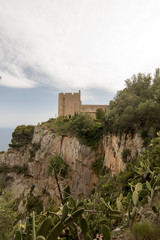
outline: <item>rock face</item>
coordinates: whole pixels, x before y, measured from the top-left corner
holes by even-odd
[[[71,188],[72,196],[76,197],[82,194],[85,196],[89,196],[90,195],[95,183],[97,182],[97,178],[92,170],[91,166],[95,159],[95,152],[89,147],[80,144],[78,140],[74,137],[56,135],[42,126],[37,126],[34,131],[34,135],[32,141],[32,145],[26,146],[25,148],[15,149],[10,149],[5,153],[0,155],[0,166],[7,165],[11,170],[7,174],[6,182],[5,182],[7,189],[12,189],[15,199],[20,199],[19,212],[23,213],[25,208],[22,203],[29,195],[34,185],[34,189],[33,192],[34,196],[43,196],[43,203],[46,203],[52,199],[52,197],[59,196],[55,180],[53,176],[49,176],[47,169],[48,165],[48,161],[50,157],[55,153],[61,155],[63,159],[69,166],[69,170],[67,175],[64,181],[60,181],[62,191],[67,185]],[[20,168],[22,170],[24,166],[29,170],[18,174],[15,171],[16,168]],[[1,185],[4,179],[4,173],[0,173],[0,177]],[[39,149],[35,151],[35,146],[39,146]]]
[[[0,155],[0,167],[7,166],[10,170],[0,171],[0,187],[13,190],[14,199],[19,199],[19,204],[18,209],[20,213],[24,213],[26,205],[26,200],[31,193],[35,196],[39,196],[45,206],[50,201],[52,201],[55,196],[59,196],[54,176],[49,176],[47,169],[49,158],[55,153],[61,155],[64,161],[68,164],[69,168],[68,174],[63,181],[60,181],[62,191],[67,185],[71,188],[72,196],[76,197],[80,195],[89,196],[97,181],[97,177],[92,170],[91,165],[95,161],[97,156],[102,155],[104,156],[104,166],[111,169],[113,174],[117,174],[125,169],[125,162],[129,161],[130,157],[134,158],[139,153],[143,151],[143,142],[137,134],[133,137],[129,135],[125,137],[119,138],[115,136],[105,136],[100,144],[99,148],[97,152],[93,151],[90,147],[80,144],[77,138],[74,137],[57,135],[48,130],[45,126],[37,125],[34,130],[34,135],[32,140],[32,144],[18,149],[10,149],[6,152]],[[129,149],[130,154],[124,159],[122,158],[124,149]]]
[[[133,135],[135,136],[128,135],[120,137],[109,135],[104,137],[103,143],[105,155],[104,156],[104,166],[105,166],[110,169],[113,175],[116,174],[120,173],[120,172],[125,170],[125,166],[127,162],[128,162],[132,159],[135,159],[138,155],[144,151],[143,142],[142,138],[137,134]]]

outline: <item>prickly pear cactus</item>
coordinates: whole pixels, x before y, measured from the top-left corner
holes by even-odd
[[[46,240],[46,238],[42,236],[39,236],[35,239],[38,240]]]
[[[42,222],[40,227],[37,233],[37,236],[40,236],[47,237],[49,231],[52,225],[52,221],[51,218],[46,218],[46,220],[45,218],[43,222]]]
[[[68,208],[67,204],[64,204],[62,212],[61,221],[64,221],[68,215]]]
[[[110,231],[107,225],[103,225],[102,228],[103,239],[106,240],[111,240],[111,236]]]
[[[139,198],[139,195],[137,191],[134,191],[132,195],[132,198],[134,206],[137,206]]]
[[[16,231],[15,236],[15,240],[22,240],[22,235],[20,231]]]

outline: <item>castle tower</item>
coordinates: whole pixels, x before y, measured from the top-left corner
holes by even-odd
[[[58,117],[61,116],[67,116],[72,115],[72,116],[76,113],[80,113],[81,99],[81,94],[80,89],[78,93],[59,93],[58,100]]]

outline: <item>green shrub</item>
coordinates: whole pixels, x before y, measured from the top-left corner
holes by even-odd
[[[147,145],[151,139],[156,136],[156,132],[160,130],[160,99],[159,95],[160,89],[160,69],[156,69],[155,76],[152,78],[150,74],[147,75],[139,73],[138,75],[134,75],[131,79],[126,79],[126,87],[122,90],[117,92],[114,100],[110,101],[110,111],[108,111],[105,117],[105,129],[107,133],[109,132],[120,136],[129,132],[134,133],[138,131],[141,135]]]
[[[160,167],[160,160],[159,162],[160,158],[160,132],[158,132],[157,135],[157,137],[153,138],[150,143],[148,147],[144,153],[140,158],[142,161],[146,161],[149,160],[150,165],[151,169],[155,168],[156,167]]]
[[[130,160],[129,157],[131,157],[131,150],[126,148],[124,148],[122,154],[122,159],[124,163],[125,161],[125,163],[129,161]]]
[[[104,158],[100,157],[99,158],[95,160],[92,164],[92,169],[97,176],[104,175],[105,171],[105,167],[103,165],[103,159]]]
[[[69,127],[69,131],[79,139],[81,143],[91,147],[95,149],[98,145],[98,143],[103,134],[102,127],[102,125],[93,120],[91,117],[86,114],[80,114],[76,117],[72,118],[72,120]]]
[[[11,193],[8,192],[3,195],[0,196],[0,240],[5,240],[12,239],[14,231],[14,225],[17,220],[17,213],[14,201],[12,201],[12,197]]]
[[[39,141],[38,143],[34,143],[33,142],[32,147],[29,151],[30,153],[30,157],[28,161],[30,162],[33,161],[36,153],[40,148],[41,147],[41,143]]]
[[[16,148],[18,148],[24,146],[29,143],[31,143],[34,131],[34,126],[30,125],[26,126],[24,125],[20,125],[22,126],[17,126],[17,127],[12,134],[11,144],[9,144],[9,147]]]
[[[0,151],[0,155],[1,154],[5,153],[5,151]]]
[[[62,176],[64,178],[66,176],[68,168],[68,166],[64,161],[60,155],[56,154],[54,154],[54,155],[50,157],[49,161],[48,170],[50,174],[55,171],[56,174]]]
[[[31,194],[27,197],[27,201],[26,208],[27,212],[31,213],[33,211],[38,212],[36,213],[40,213],[43,209],[43,206],[42,201],[40,196],[34,196],[32,192],[29,193]]]
[[[99,120],[103,120],[105,116],[105,113],[103,109],[102,108],[98,108],[96,111],[96,119]]]
[[[66,134],[77,137],[82,144],[89,146],[95,149],[98,145],[98,143],[103,134],[102,123],[94,120],[89,116],[87,114],[81,113],[81,114],[73,116],[74,117],[69,118],[61,116],[56,119],[54,119],[50,120],[43,124],[47,126],[49,129],[58,134],[64,135]]]
[[[53,121],[49,121],[49,123],[47,122],[46,126],[51,130],[56,133],[59,134],[67,134],[69,132],[69,128],[71,120],[72,119],[70,119],[66,117],[61,116],[57,118],[52,120]]]
[[[0,173],[7,173],[9,168],[6,164],[2,164],[0,167]]]
[[[27,174],[28,172],[28,167],[25,163],[23,166],[15,165],[12,167],[7,166],[6,164],[2,164],[0,167],[0,173],[6,173],[15,172],[17,174]]]

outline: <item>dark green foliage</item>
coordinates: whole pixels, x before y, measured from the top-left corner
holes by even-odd
[[[92,169],[97,176],[104,175],[105,171],[105,167],[103,165],[103,159],[101,155],[99,158],[95,160],[96,161],[92,163]]]
[[[156,138],[152,139],[152,140],[147,149],[141,157],[141,160],[145,161],[149,160],[150,167],[152,168],[156,167],[160,167],[160,132],[157,133],[158,136]]]
[[[75,115],[74,117],[70,118],[60,116],[59,118],[51,120],[45,123],[42,123],[45,125],[51,130],[56,133],[64,135],[67,134],[74,136],[75,136],[79,139],[81,143],[91,147],[94,148],[96,148],[98,144],[98,142],[102,136],[103,132],[102,129],[102,125],[101,123],[94,120],[89,116],[88,115],[83,113],[84,114]]]
[[[0,167],[0,173],[7,173],[9,168],[6,164],[2,164]]]
[[[64,225],[60,220],[57,224],[57,225],[54,226],[54,227],[47,238],[47,240],[51,240],[55,239],[56,240],[61,233],[64,227]]]
[[[85,218],[82,218],[80,222],[80,225],[83,233],[86,237],[86,235],[88,231],[88,224]]]
[[[126,148],[124,148],[122,154],[122,159],[124,163],[125,161],[125,163],[129,161],[131,156],[131,150]]]
[[[30,162],[33,161],[36,153],[40,148],[41,147],[41,143],[39,141],[38,143],[34,143],[32,144],[32,148],[28,151],[30,151],[30,156],[29,160]]]
[[[69,198],[71,195],[71,191],[69,186],[67,186],[63,191],[64,198],[64,202],[67,202]]]
[[[50,158],[49,163],[48,169],[49,173],[52,173],[54,170],[56,174],[62,176],[64,178],[66,176],[68,168],[68,166],[64,161],[60,155],[56,154],[55,154]]]
[[[30,125],[26,126],[24,125],[20,125],[22,126],[17,126],[17,127],[12,134],[11,144],[9,144],[9,147],[16,148],[18,148],[24,146],[29,143],[31,143],[33,135],[34,130],[34,126]]]
[[[10,167],[5,164],[4,164],[0,166],[0,173],[7,173],[14,172],[18,174],[27,174],[28,172],[28,166],[24,164],[23,166],[15,165],[12,167]]]
[[[111,236],[110,231],[108,227],[109,226],[103,225],[102,228],[103,239],[106,240],[111,240]]]
[[[102,108],[98,108],[96,111],[96,118],[97,120],[101,120],[102,121],[104,119],[105,115],[105,113],[103,109]]]
[[[134,75],[131,79],[126,80],[126,88],[123,90],[118,92],[114,100],[110,101],[110,111],[107,113],[106,118],[105,126],[106,132],[110,132],[117,135],[121,135],[125,133],[129,133],[129,132],[133,133],[137,131],[141,133],[142,136],[146,143],[148,143],[150,139],[156,136],[156,132],[160,130],[160,99],[158,91],[160,88],[160,71],[158,68],[153,79],[150,74],[147,75],[139,73],[138,75]]]
[[[102,127],[100,123],[98,123],[86,114],[79,114],[78,116],[72,119],[69,129],[69,131],[79,139],[81,143],[92,147],[92,148],[96,148],[99,141],[102,136]]]
[[[20,231],[16,231],[15,236],[15,240],[22,240],[22,235]]]
[[[0,155],[1,154],[5,153],[5,151],[0,151]]]
[[[25,163],[23,166],[16,165],[11,168],[10,171],[12,171],[18,174],[27,174],[28,172],[28,167]]]
[[[118,196],[122,193],[126,196],[130,188],[128,184],[129,184],[136,175],[134,168],[134,164],[136,163],[128,163],[126,166],[126,170],[118,175],[116,176],[111,176],[111,174],[110,170],[106,170],[105,175],[100,177],[99,182],[97,185],[98,191],[100,191],[101,196],[103,197],[112,203],[116,203],[115,202]],[[114,188],[114,192],[113,190]]]
[[[68,215],[68,208],[67,204],[64,204],[62,212],[61,221],[64,221]]]
[[[70,239],[76,239],[78,233],[74,231],[72,231],[73,225],[77,225],[78,219],[82,217],[82,213],[84,212],[84,208],[81,208],[77,206],[73,208],[71,212],[67,205],[68,204],[65,204],[61,213],[61,217],[56,213],[55,215],[54,212],[41,213],[40,215],[35,215],[34,211],[26,220],[25,227],[24,229],[21,225],[21,223],[18,227],[20,230],[22,236],[22,240],[35,240],[39,239],[39,240],[43,239],[50,240],[57,239],[61,236],[63,235],[64,237],[67,236],[63,239],[68,239],[68,236],[72,236],[70,234],[71,231],[74,237]],[[15,240],[17,240],[16,238],[15,236]]]
[[[69,124],[70,126],[71,119],[68,119],[70,118],[59,116],[61,117],[59,117],[55,119],[52,119],[54,118],[48,120],[47,122],[41,123],[44,125],[52,131],[58,134],[67,134],[69,129]]]
[[[128,232],[129,226],[133,233],[133,237],[127,239],[147,239],[145,234],[147,233],[148,239],[159,239],[157,237],[159,233],[157,227],[154,227],[151,223],[151,228],[143,226],[133,227],[136,221],[143,220],[144,216],[148,214],[153,218],[153,222],[158,226],[159,218],[159,201],[160,179],[160,173],[159,175],[160,165],[159,159],[160,153],[160,134],[159,132],[157,138],[153,139],[143,155],[140,156],[137,161],[132,161],[126,164],[126,170],[117,176],[111,176],[110,172],[106,170],[104,176],[100,175],[95,193],[89,198],[82,201],[71,199],[67,203],[63,204],[63,209],[58,209],[55,215],[49,212],[42,215],[40,223],[36,216],[35,225],[36,236],[45,218],[52,218],[52,226],[50,227],[46,236],[47,240],[60,237],[64,239],[67,238],[75,239],[78,235],[77,230],[81,228],[84,239],[95,239],[97,234],[101,237],[103,235],[104,239],[109,239],[110,235],[109,228],[112,232],[113,239],[126,239],[123,234],[112,231],[113,229],[121,227]],[[34,187],[32,187],[30,193],[31,203],[35,202],[33,194]],[[56,170],[56,174],[61,174],[59,164]],[[23,240],[27,238],[32,231],[28,231],[27,236],[23,234]],[[57,161],[59,159],[59,155],[54,157]],[[129,150],[126,150],[125,156],[128,155]],[[153,231],[149,231],[154,228],[154,235],[152,235]],[[139,218],[139,214],[144,214]],[[157,202],[154,200],[157,196]],[[115,234],[118,238],[114,238]]]
[[[15,223],[17,219],[17,211],[15,204],[11,199],[12,199],[12,195],[9,193],[5,193],[5,194],[0,196],[0,240],[7,240],[12,238],[13,234],[14,228],[13,229]]]
[[[29,212],[29,213],[33,211],[37,211],[35,212],[40,213],[43,209],[42,201],[40,197],[41,196],[34,196],[32,192],[29,193],[31,194],[27,197],[27,201],[26,208],[27,212]]]

